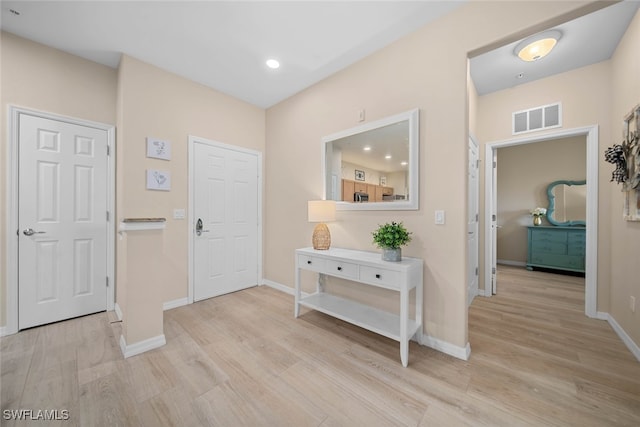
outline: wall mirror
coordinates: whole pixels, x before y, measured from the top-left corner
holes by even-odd
[[[335,200],[337,210],[418,210],[419,140],[419,109],[413,110],[392,116],[336,133],[322,138],[322,169],[324,173],[324,194],[327,200]]]
[[[559,226],[586,226],[586,195],[587,193],[586,180],[574,181],[561,180],[550,183],[547,189],[547,194],[549,203],[547,211],[547,219],[552,225]]]

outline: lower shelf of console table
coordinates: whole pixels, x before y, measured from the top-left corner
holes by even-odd
[[[400,342],[400,353],[402,365],[406,367],[408,363],[408,341],[418,332],[422,333],[423,264],[423,260],[404,256],[401,262],[383,262],[379,253],[333,248],[326,250],[315,250],[311,248],[296,249],[295,318],[299,315],[301,306],[318,311]],[[400,293],[400,307],[399,314],[390,313],[359,302],[324,292],[322,277],[326,275],[337,277],[398,292]],[[300,270],[309,270],[319,274],[315,293],[302,297],[300,275]],[[415,318],[409,317],[409,292],[415,289]]]

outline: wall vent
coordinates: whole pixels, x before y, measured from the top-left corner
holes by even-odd
[[[512,113],[512,132],[514,135],[524,133],[559,127],[562,127],[562,107],[560,102],[557,103],[541,106],[525,110],[518,111]]]

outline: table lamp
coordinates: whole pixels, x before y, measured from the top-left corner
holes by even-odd
[[[326,250],[330,248],[331,238],[329,230],[325,222],[335,221],[336,203],[332,200],[318,200],[316,201],[308,201],[308,222],[318,222],[314,230],[312,238],[313,248],[317,250]]]

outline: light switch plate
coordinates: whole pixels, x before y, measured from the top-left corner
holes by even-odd
[[[185,219],[185,209],[174,209],[173,212],[173,219]]]
[[[445,211],[443,210],[436,210],[435,213],[435,224],[440,225],[446,224],[445,223]]]

